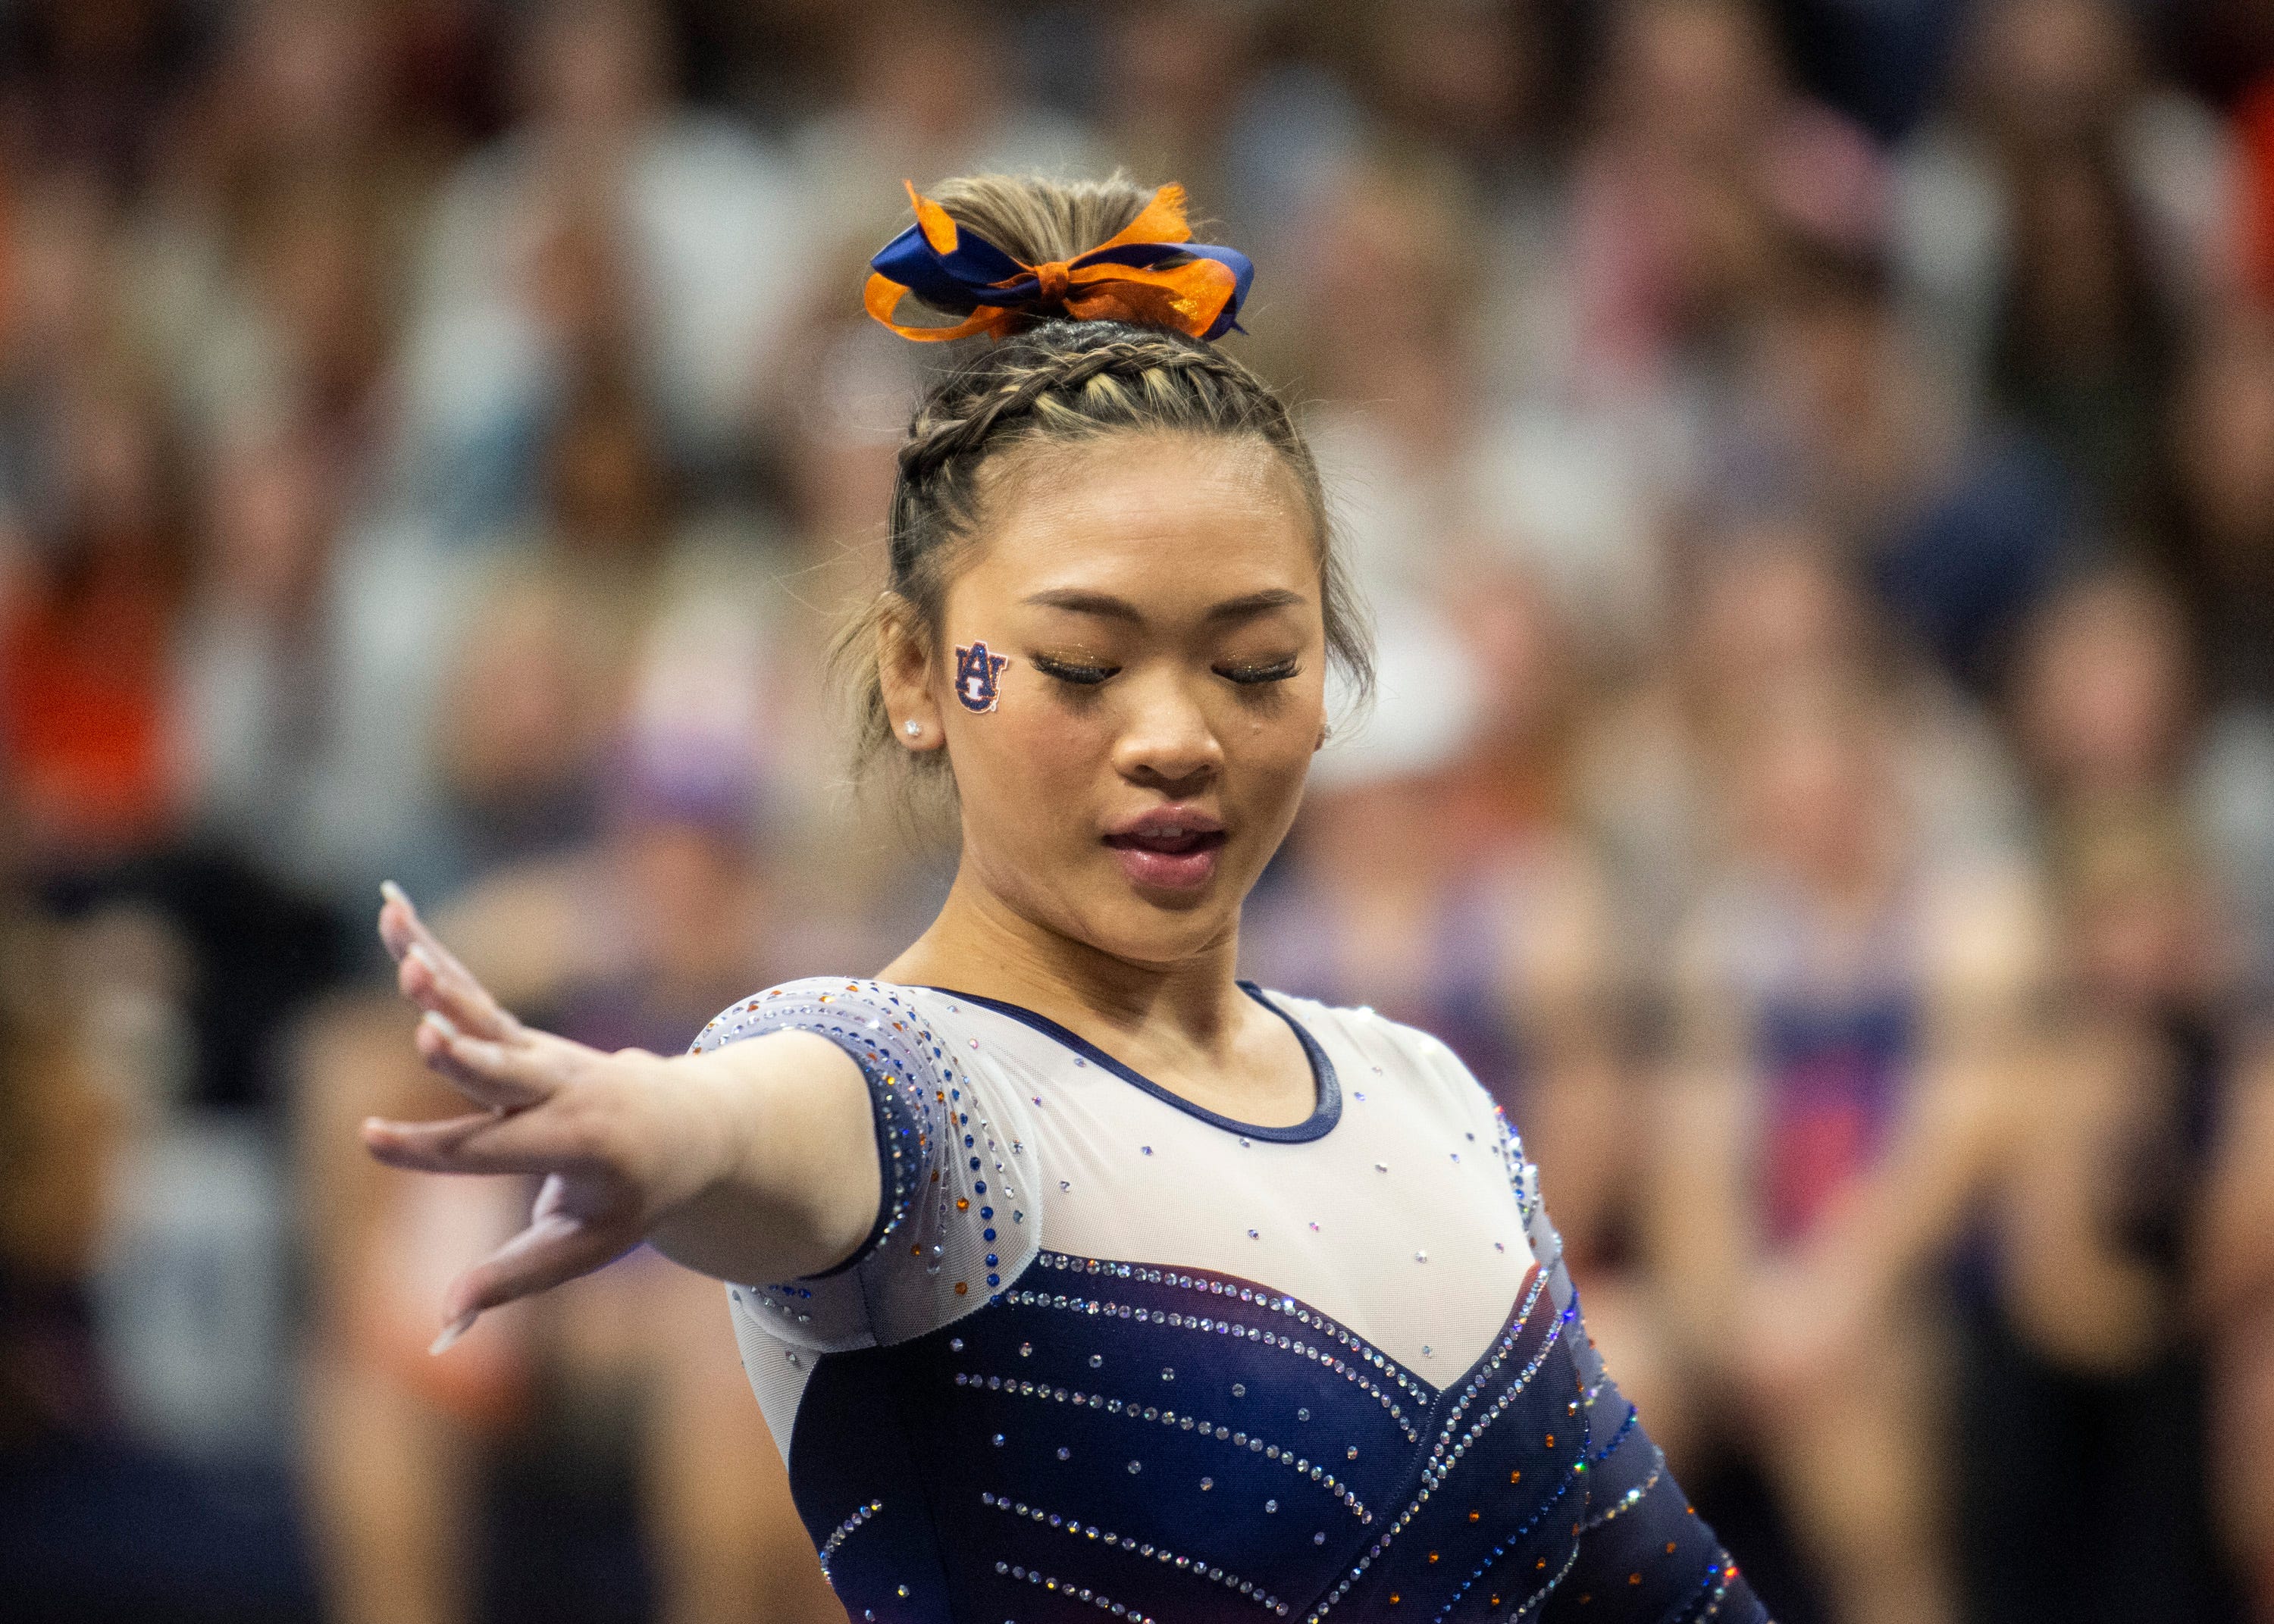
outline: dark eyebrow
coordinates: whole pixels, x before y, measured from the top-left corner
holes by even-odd
[[[1141,624],[1144,616],[1133,604],[1111,595],[1074,589],[1060,589],[1032,594],[1022,601],[1026,604]],[[1213,621],[1240,620],[1306,601],[1302,594],[1284,589],[1268,589],[1226,600],[1210,607],[1206,618]]]

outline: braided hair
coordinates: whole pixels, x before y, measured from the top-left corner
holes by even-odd
[[[946,591],[983,526],[982,468],[1010,449],[1089,440],[1122,432],[1260,439],[1279,456],[1299,488],[1317,545],[1326,647],[1360,696],[1372,686],[1371,649],[1354,592],[1336,546],[1321,479],[1308,447],[1288,407],[1270,387],[1216,344],[1170,328],[1043,316],[1001,341],[972,340],[979,350],[935,379],[922,397],[900,453],[889,521],[886,588],[838,644],[857,694],[855,763],[872,761],[892,732],[877,665],[880,623],[900,615],[929,646],[938,646]],[[945,182],[930,193],[953,219],[1028,263],[1073,259],[1133,222],[1151,194],[1118,174],[1103,183],[984,177]],[[945,753],[928,753],[922,763],[944,766]]]

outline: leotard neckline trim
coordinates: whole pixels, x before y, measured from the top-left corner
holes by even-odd
[[[1284,1127],[1247,1124],[1211,1110],[1163,1086],[1054,1020],[1020,1004],[949,988],[931,987],[928,989],[983,1006],[1031,1027],[1153,1096],[1212,1125],[1250,1139],[1281,1143],[1309,1142],[1323,1137],[1338,1124],[1342,1106],[1341,1090],[1332,1062],[1314,1037],[1292,1014],[1274,1002],[1254,981],[1238,981],[1240,989],[1286,1023],[1299,1039],[1312,1071],[1315,1092],[1314,1112],[1303,1122]]]

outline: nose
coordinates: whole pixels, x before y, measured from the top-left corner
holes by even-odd
[[[1163,672],[1150,680],[1126,690],[1130,704],[1125,726],[1112,750],[1114,765],[1125,778],[1177,796],[1204,786],[1222,770],[1223,746],[1202,705],[1174,675]]]

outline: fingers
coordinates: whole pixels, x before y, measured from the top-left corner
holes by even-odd
[[[546,1035],[526,1031],[509,1041],[468,1036],[447,1015],[430,1010],[414,1031],[414,1045],[423,1060],[474,1101],[497,1109],[519,1110],[549,1098],[565,1079],[561,1073],[560,1049],[574,1046],[538,1041]]]
[[[520,1024],[428,928],[402,889],[390,881],[382,884],[383,901],[377,923],[381,940],[398,964],[398,988],[404,996],[425,1009],[440,1011],[462,1030],[486,1038],[505,1038],[520,1030]]]
[[[378,921],[380,936],[392,957],[401,960],[413,944],[424,945],[439,963],[463,967],[427,926],[407,894],[392,880],[381,882],[382,906]]]
[[[530,1296],[600,1267],[636,1245],[639,1237],[631,1224],[589,1221],[556,1210],[534,1216],[527,1227],[489,1258],[456,1281],[446,1296],[446,1338],[460,1320],[520,1297]]]
[[[363,1139],[374,1159],[405,1170],[451,1174],[522,1174],[585,1169],[595,1165],[582,1139],[539,1110],[505,1116],[484,1111],[437,1121],[408,1123],[369,1118],[363,1125]]]
[[[423,943],[413,942],[398,965],[396,976],[399,993],[422,1010],[443,1015],[456,1028],[481,1038],[497,1040],[511,1039],[520,1029],[520,1023],[500,1006],[489,992],[463,971],[452,972],[435,959]]]
[[[609,1136],[599,1128],[608,1115],[547,1102],[575,1105],[584,1097],[563,1094],[569,1084],[591,1080],[614,1058],[542,1031],[528,1029],[509,1043],[475,1039],[453,1032],[446,1019],[431,1012],[420,1021],[415,1041],[424,1058],[486,1111],[435,1122],[407,1123],[367,1119],[363,1127],[366,1145],[380,1160],[417,1170],[464,1173],[579,1170],[611,1165],[605,1147]]]
[[[382,903],[378,918],[378,933],[389,955],[399,962],[415,936],[416,912],[406,893],[392,879],[380,883]]]

